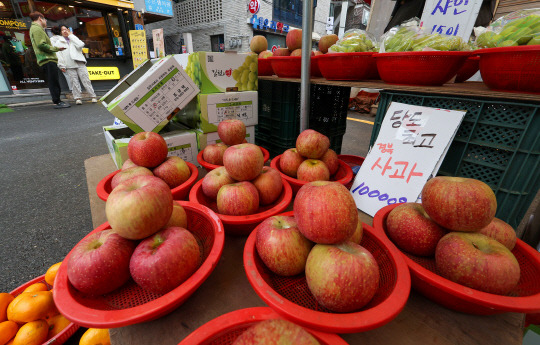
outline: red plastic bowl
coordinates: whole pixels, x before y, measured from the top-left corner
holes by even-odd
[[[203,153],[204,149],[198,153],[197,158],[198,163],[208,172],[217,168],[221,165],[217,165],[206,162],[203,157]],[[265,163],[269,160],[270,156],[269,151],[261,146],[259,146],[263,154],[264,161]]]
[[[179,201],[186,211],[188,218],[188,227],[198,240],[203,252],[203,262],[195,273],[175,289],[164,295],[160,295],[148,292],[142,289],[132,280],[113,292],[102,296],[88,296],[76,290],[70,283],[67,277],[67,265],[61,265],[56,277],[54,291],[54,300],[60,312],[71,321],[82,326],[92,328],[111,328],[122,327],[155,319],[160,317],[172,311],[182,304],[209,276],[216,266],[222,254],[224,242],[224,230],[222,222],[216,214],[205,206],[184,201]],[[104,223],[90,233],[98,232],[110,228],[109,223]],[[66,263],[71,255],[71,251],[64,260]]]
[[[521,271],[521,276],[518,286],[507,296],[492,294],[469,288],[446,279],[437,274],[434,258],[419,257],[406,253],[402,253],[410,269],[413,288],[434,301],[450,309],[470,314],[487,315],[509,312],[526,313],[534,313],[540,311],[540,260],[540,253],[522,241],[518,239],[515,247],[512,251],[519,263]],[[386,219],[391,210],[400,204],[395,204],[384,207],[375,214],[373,225],[378,234],[386,236]],[[395,249],[399,249],[392,244]]]
[[[244,267],[249,281],[255,291],[264,302],[285,318],[302,326],[330,333],[355,333],[371,330],[384,325],[396,317],[404,307],[409,296],[411,284],[410,276],[404,259],[400,252],[390,245],[384,235],[376,233],[368,224],[363,224],[363,237],[361,243],[375,258],[380,268],[380,283],[378,291],[370,302],[359,311],[347,313],[335,313],[328,310],[318,304],[309,290],[304,274],[291,277],[284,277],[277,275],[268,270],[256,252],[255,243],[257,229],[251,233],[246,242],[244,249]],[[293,212],[286,212],[283,216],[293,216]]]
[[[340,165],[338,169],[335,174],[330,177],[330,180],[338,182],[346,186],[353,178],[353,173],[351,167],[346,163],[340,160]],[[293,194],[294,196],[302,186],[309,182],[299,180],[295,178],[289,176],[281,172],[279,164],[281,154],[273,158],[270,164],[272,168],[278,170],[283,178],[291,185]]]
[[[191,202],[201,204],[208,207],[214,211],[223,223],[227,234],[232,235],[249,235],[254,228],[267,218],[283,212],[288,207],[292,200],[293,195],[291,186],[287,181],[282,179],[283,183],[283,187],[281,195],[273,204],[259,207],[258,213],[250,215],[240,216],[222,215],[224,214],[217,213],[217,206],[216,201],[208,198],[202,191],[202,179],[195,184],[190,193],[189,198]]]
[[[311,57],[311,77],[323,77],[323,76],[320,69],[319,64],[318,56],[320,56],[320,55],[316,55]]]
[[[272,68],[274,72],[278,77],[283,78],[301,78],[301,56],[274,56],[266,59],[270,60]],[[317,72],[318,65],[316,65],[318,56],[316,57],[311,57],[311,61],[310,74],[314,77],[318,77]]]
[[[79,329],[79,325],[72,323],[71,322],[68,326],[55,336],[47,340],[44,344],[55,344],[60,345],[64,343]],[[45,278],[45,274],[29,281],[18,287],[9,293],[14,297],[15,297],[22,293],[26,288],[33,284],[42,283],[46,284],[49,290],[53,287],[46,283]]]
[[[373,57],[374,52],[354,52],[352,53],[335,53],[325,54],[317,57],[319,67],[324,78],[328,80],[364,80],[368,79],[374,75],[373,71],[377,69],[376,63]]]
[[[480,57],[478,56],[472,56],[470,57],[469,57],[458,71],[456,77],[455,82],[464,82],[473,76],[479,69],[479,65]]]
[[[505,91],[515,91],[531,93],[540,93],[540,45],[533,45],[529,46],[523,46],[492,48],[477,50],[476,53],[480,55],[480,73],[485,84],[491,89]]]
[[[271,62],[266,58],[263,59],[259,58],[258,61],[258,76],[271,76],[274,74],[273,70],[271,66]]]
[[[338,155],[338,159],[339,159],[347,164],[351,169],[356,166],[361,166],[363,163],[365,159],[364,157],[353,155]],[[351,188],[354,181],[354,177],[350,182],[345,185],[347,189]]]
[[[376,61],[378,71],[382,80],[387,83],[394,84],[410,85],[433,86],[440,86],[452,79],[471,53],[459,51],[419,51],[417,52],[401,52],[377,53],[373,55]]]
[[[197,167],[193,164],[189,162],[185,163],[190,167],[191,174],[187,181],[171,190],[174,200],[186,200],[188,195],[189,191],[196,181],[199,173]],[[112,190],[111,186],[112,178],[122,170],[117,170],[103,178],[96,187],[96,191],[99,198],[104,201],[107,201],[108,197]]]
[[[234,311],[220,316],[208,322],[197,329],[177,345],[230,345],[246,330],[253,325],[264,320],[275,319],[283,319],[280,315],[274,312],[271,308],[265,307],[254,307]],[[342,338],[335,334],[325,333],[310,329],[305,329],[319,341],[321,345],[348,345]]]

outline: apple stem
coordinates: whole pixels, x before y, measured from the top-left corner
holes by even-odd
[[[159,235],[154,236],[154,240],[152,245],[152,249],[154,250],[161,245],[164,241],[164,240],[161,235],[157,234]]]
[[[480,249],[479,248],[476,243],[473,242],[472,244],[476,249]]]

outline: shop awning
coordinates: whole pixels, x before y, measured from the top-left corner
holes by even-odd
[[[87,0],[90,2],[98,3],[111,6],[122,8],[126,8],[133,9],[134,7],[133,1],[129,0]]]

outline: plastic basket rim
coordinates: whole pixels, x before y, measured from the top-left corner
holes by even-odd
[[[432,56],[468,56],[477,52],[473,53],[470,51],[412,51],[410,52],[395,52],[373,53],[373,57],[377,58],[402,57],[415,56],[413,57]]]
[[[406,256],[386,235],[383,222],[390,211],[401,204],[401,203],[385,206],[376,213],[373,220],[373,227],[380,235],[385,236],[387,240],[405,259],[412,275],[431,285],[431,288],[438,289],[446,293],[462,299],[465,301],[503,312],[531,313],[540,312],[540,292],[534,295],[528,296],[503,296],[480,291],[451,281],[425,268]],[[525,254],[530,259],[535,258],[539,267],[540,265],[540,253],[535,251],[534,249],[518,238],[516,245],[513,251],[518,250]]]
[[[392,262],[396,277],[396,283],[390,295],[375,307],[362,311],[346,313],[330,313],[315,311],[292,302],[278,294],[261,276],[256,268],[254,257],[257,228],[250,234],[244,247],[243,260],[247,277],[252,287],[260,298],[280,315],[302,326],[332,333],[354,333],[371,330],[386,324],[395,318],[403,309],[408,299],[411,287],[411,279],[407,265],[400,252],[390,246],[387,239],[376,232],[369,225],[362,223],[364,231],[370,235],[386,253]],[[283,216],[293,216],[295,211],[290,211],[278,215]]]
[[[44,342],[43,344],[52,344],[50,343],[61,344],[57,341],[62,338],[66,333],[71,332],[75,332],[79,329],[80,325],[70,322],[70,324],[59,333],[53,337]],[[45,281],[45,274],[37,277],[21,285],[9,292],[13,297],[15,297],[23,292],[23,290],[33,284]],[[66,340],[70,338],[68,337]]]
[[[57,275],[53,296],[58,309],[66,318],[75,323],[88,328],[114,328],[127,326],[151,320],[173,310],[183,303],[208,277],[214,270],[222,254],[225,238],[225,234],[222,222],[212,210],[202,205],[184,201],[177,201],[185,208],[204,215],[213,223],[214,235],[214,243],[207,257],[196,271],[178,287],[154,300],[141,305],[129,308],[109,311],[87,307],[78,303],[69,292],[69,288],[73,288],[67,279],[67,265],[61,265]],[[82,240],[92,234],[110,228],[109,222],[105,222],[86,235]],[[72,248],[64,260],[68,260],[72,253]]]
[[[474,51],[474,54],[483,55],[497,53],[505,53],[528,52],[536,52],[540,53],[540,45],[533,45],[529,46],[527,45],[522,45],[524,46],[501,47],[487,48],[479,49]]]
[[[281,315],[277,314],[272,308],[266,307],[250,307],[229,312],[213,319],[202,325],[181,341],[178,345],[205,344],[210,340],[214,339],[222,334],[226,329],[246,325],[271,319],[284,319]],[[333,345],[348,345],[338,334],[326,333],[304,327],[302,327],[320,341],[322,340],[324,344]]]
[[[197,179],[199,174],[198,168],[193,164],[185,160],[185,162],[188,166],[190,170],[190,177],[183,183],[178,186],[171,189],[173,196],[177,193],[185,190],[191,188]],[[97,194],[100,199],[106,202],[110,194],[111,193],[107,192],[105,187],[109,181],[111,181],[114,176],[122,170],[120,169],[111,173],[98,182],[96,189]]]
[[[201,150],[197,155],[197,161],[202,167],[206,169],[207,172],[211,172],[210,171],[220,167],[224,165],[217,165],[206,162],[203,157],[203,151],[205,150]],[[261,146],[257,145],[261,150],[263,154],[264,163],[265,163],[269,160],[270,156],[270,154],[268,150]]]
[[[356,57],[354,56],[369,57],[376,53],[374,52],[342,52],[338,53],[328,53],[320,55],[313,56],[312,58],[325,60],[326,59],[330,59],[334,57]]]

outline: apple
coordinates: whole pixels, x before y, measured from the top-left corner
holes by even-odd
[[[293,29],[288,32],[286,36],[286,42],[287,48],[291,51],[302,48],[302,30],[300,29]]]
[[[137,165],[149,168],[153,168],[161,164],[166,158],[168,154],[168,148],[166,142],[162,136],[154,132],[142,132],[134,135],[128,143],[128,157]]]
[[[67,262],[67,275],[70,283],[78,290],[89,295],[102,295],[113,291],[120,287],[130,279],[129,262],[136,246],[135,242],[124,238],[120,236],[111,229],[107,229],[96,233],[91,234],[79,242],[72,250],[69,258]]]
[[[457,177],[438,176],[431,179],[424,185],[422,192],[422,203],[425,210],[432,219],[441,226],[454,231],[477,231],[486,226],[492,221],[495,215],[497,206],[497,201],[494,193],[488,185],[481,181],[469,178]]]
[[[131,159],[127,159],[123,164],[121,168],[121,170],[126,170],[133,167],[137,167],[138,165],[135,164]]]
[[[171,188],[162,180],[153,176],[137,176],[118,185],[110,194],[106,202],[105,208],[107,218],[112,228],[122,237],[135,240],[144,238],[153,234],[163,227],[170,219],[173,209]]]
[[[219,190],[222,186],[235,183],[236,181],[230,177],[230,176],[224,166],[209,171],[203,179],[201,187],[204,194],[209,198],[213,200],[216,200]]]
[[[318,46],[320,51],[324,54],[328,53],[328,49],[338,41],[338,36],[334,34],[330,34],[328,35],[324,35],[320,38]]]
[[[217,130],[219,138],[221,139],[223,143],[230,146],[240,144],[245,140],[246,134],[246,128],[245,124],[241,120],[235,119],[229,119],[221,121],[218,125]]]
[[[278,48],[273,52],[273,56],[290,56],[290,52],[288,48]]]
[[[268,43],[266,37],[261,35],[256,35],[251,39],[250,46],[251,51],[258,54],[262,52],[267,50],[268,46]]]
[[[229,146],[225,144],[220,142],[221,143],[211,144],[205,147],[203,151],[203,160],[211,164],[218,165],[223,165],[223,156],[225,151]]]
[[[447,232],[431,219],[425,211],[421,204],[412,202],[408,202],[395,207],[389,214],[386,221],[386,229],[388,236],[397,247],[406,252],[418,256],[433,256],[438,242]]]
[[[325,54],[320,51],[316,51],[318,50],[312,52],[314,53],[312,55],[314,56],[323,55]]]
[[[141,241],[134,251],[129,264],[129,270],[134,281],[143,289],[158,294],[164,294],[176,288],[194,273],[201,264],[201,251],[198,243],[195,237],[189,231],[184,228],[178,227],[168,227]]]
[[[344,242],[335,245],[316,244],[311,251],[307,259],[305,272],[307,284],[316,301],[328,309],[335,312],[350,312],[358,310],[369,303],[379,288],[379,266],[372,254],[365,248],[353,242]]]
[[[325,244],[332,244],[342,242],[350,238],[358,225],[358,213],[354,199],[347,188],[338,182],[320,181],[315,181],[303,185],[299,190],[294,201],[293,207],[294,215],[299,229],[304,236],[313,242]]]
[[[188,229],[188,218],[185,210],[177,201],[173,201],[173,210],[170,218],[168,222],[165,226],[165,228],[170,227],[179,227],[183,228]]]
[[[435,262],[437,270],[442,276],[456,283],[478,290],[494,294],[507,295],[517,286],[520,278],[520,266],[514,255],[502,244],[495,240],[480,233],[450,232],[441,239],[437,245],[435,255]]]
[[[301,49],[296,49],[292,51],[291,52],[290,56],[302,56],[302,49],[300,48]]]
[[[296,141],[296,148],[299,154],[305,157],[315,159],[320,159],[326,152],[329,148],[330,142],[328,137],[316,131],[311,129],[307,129],[300,133]]]
[[[218,213],[225,215],[232,215],[236,216],[243,215],[247,215],[256,213],[259,207],[259,195],[255,186],[251,182],[243,181],[241,182],[225,185],[220,188],[216,198]]]
[[[223,158],[224,165],[229,175],[234,179],[238,181],[250,181],[257,177],[261,172],[264,165],[264,158],[261,149],[256,145],[248,143],[231,146],[225,151]]]
[[[513,228],[508,224],[502,220],[495,217],[490,224],[483,228],[478,231],[478,232],[496,240],[502,244],[506,247],[511,251],[514,247],[517,241],[517,237],[515,232]]]
[[[269,57],[272,57],[273,55],[272,51],[266,50],[259,53],[259,57],[257,58],[261,59],[265,59]]]
[[[154,176],[154,174],[147,168],[140,166],[134,166],[134,167],[123,170],[114,175],[111,181],[111,190],[114,190],[119,184],[136,176]]]
[[[191,171],[189,167],[183,159],[179,157],[175,156],[171,156],[166,158],[164,162],[157,167],[153,169],[153,173],[155,176],[160,178],[168,184],[171,189],[176,187],[182,184],[188,180],[191,175]]]
[[[348,240],[349,241],[357,244],[361,244],[361,242],[363,235],[363,227],[362,222],[359,218],[357,226],[353,234]]]
[[[232,344],[233,345],[274,345],[279,343],[281,345],[318,345],[320,344],[313,336],[300,326],[288,321],[281,319],[270,319],[268,320],[261,321],[250,327],[240,334]]]
[[[297,172],[298,168],[305,158],[301,156],[295,148],[290,148],[284,152],[280,158],[279,165],[281,172],[291,177],[297,178]]]
[[[307,159],[302,162],[298,168],[297,175],[298,180],[311,182],[314,181],[328,181],[330,177],[329,171],[327,167],[321,160],[313,159]]]
[[[261,205],[267,205],[271,204],[278,199],[281,194],[283,186],[282,178],[280,173],[276,170],[268,166],[264,166],[259,176],[250,182],[252,182],[256,188],[259,194],[259,200]]]
[[[330,175],[334,175],[338,169],[339,167],[339,159],[337,154],[334,150],[330,149],[329,148],[323,156],[322,156],[320,160],[326,165],[329,171]]]

